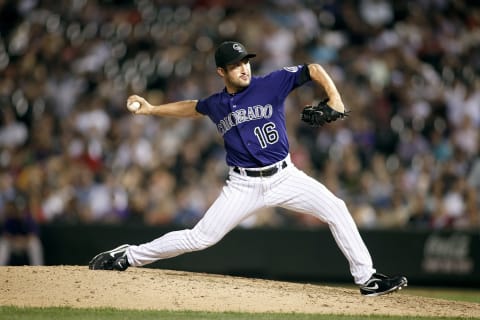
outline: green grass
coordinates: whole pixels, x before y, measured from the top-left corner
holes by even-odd
[[[274,313],[253,314],[247,313],[221,313],[199,312],[181,311],[176,312],[170,311],[141,311],[106,309],[85,309],[63,308],[30,308],[8,307],[0,307],[0,319],[17,320],[49,320],[53,319],[82,320],[124,320],[135,319],[148,320],[152,319],[173,320],[202,320],[206,319],[211,320],[248,320],[252,319],[269,320],[297,320],[301,319],[310,320],[341,320],[364,319],[381,320],[379,319],[398,320],[419,319],[419,317],[379,316],[362,316],[322,315],[297,314],[293,313],[286,314]],[[442,319],[446,320],[461,319],[465,318],[454,318],[422,317],[421,319]]]

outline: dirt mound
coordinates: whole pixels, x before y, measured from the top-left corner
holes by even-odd
[[[91,271],[85,266],[69,266],[37,267],[26,266],[22,267],[0,267],[0,305],[47,307],[54,306],[65,306],[78,308],[107,307],[123,309],[174,310],[253,312],[269,312],[339,314],[358,314],[428,316],[472,317],[480,315],[480,304],[450,301],[412,296],[407,293],[399,293],[373,298],[362,297],[357,290],[316,285],[284,282],[177,271],[142,268],[131,268],[124,272],[100,271]]]

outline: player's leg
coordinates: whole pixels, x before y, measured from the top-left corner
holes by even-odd
[[[274,187],[268,194],[267,201],[267,205],[281,206],[294,211],[311,214],[327,223],[338,246],[348,260],[352,276],[357,284],[365,283],[375,271],[370,254],[361,237],[354,221],[343,200],[338,198],[321,183],[307,175],[302,171],[293,166],[289,166],[285,171],[280,173]]]
[[[207,211],[204,216],[193,229],[189,229],[170,232],[150,242],[136,246],[129,246],[126,252],[129,263],[133,266],[141,266],[161,259],[165,259],[180,255],[184,253],[201,250],[211,246],[219,241],[231,230],[254,211],[264,205],[263,198],[261,196],[261,186],[250,178],[240,176],[236,174],[232,174],[228,183],[223,189],[220,195]]]
[[[279,175],[277,179],[272,181],[272,189],[268,194],[266,205],[278,205],[304,213],[311,213],[328,224],[337,244],[349,262],[351,273],[355,281],[360,287],[361,294],[367,296],[377,296],[399,290],[408,284],[407,278],[403,276],[389,277],[376,272],[372,265],[372,259],[344,202],[331,193],[325,186],[296,168],[292,165]]]

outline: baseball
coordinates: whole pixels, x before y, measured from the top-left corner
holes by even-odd
[[[140,107],[141,106],[139,102],[137,101],[135,101],[127,105],[127,108],[131,111],[137,111]]]

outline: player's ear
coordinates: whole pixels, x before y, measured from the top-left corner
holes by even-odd
[[[225,69],[221,67],[217,67],[217,69],[216,70],[218,75],[223,78],[224,76],[225,78]]]

